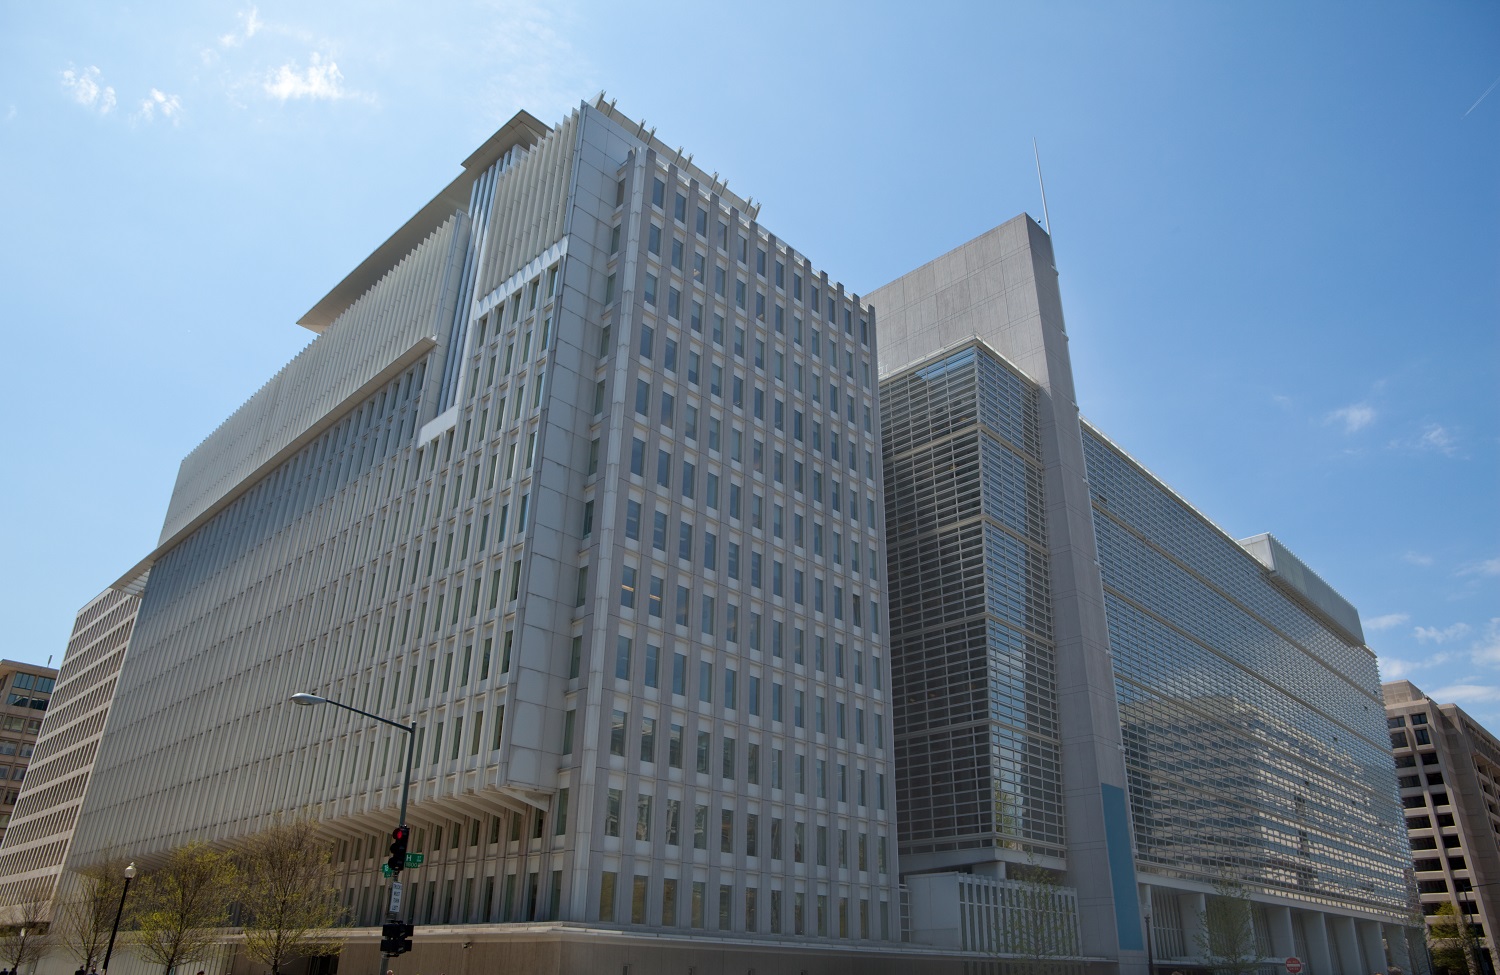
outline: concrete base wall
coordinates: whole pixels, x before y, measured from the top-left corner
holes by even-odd
[[[283,967],[280,975],[429,975],[703,975],[1005,975],[1011,963],[983,955],[901,944],[733,938],[728,940],[709,933],[656,930],[631,932],[566,925],[474,925],[417,929],[414,951],[390,960],[380,954],[378,929],[351,930],[341,956],[326,961],[298,959]],[[202,967],[208,975],[268,975],[268,967],[248,959],[238,945],[223,945],[211,960],[184,965],[176,975],[193,975]],[[117,947],[110,975],[162,975],[160,969]],[[22,975],[71,975],[77,963],[56,949],[33,971],[28,968]],[[1112,975],[1115,966],[1075,964],[1068,967],[1078,975]]]

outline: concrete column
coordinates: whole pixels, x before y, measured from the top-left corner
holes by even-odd
[[[1201,957],[1204,929],[1203,919],[1206,909],[1206,896],[1201,893],[1182,893],[1178,895],[1184,934],[1184,951],[1187,957]]]
[[[1387,947],[1387,952],[1389,965],[1400,968],[1403,972],[1409,975],[1413,972],[1410,952],[1407,939],[1407,930],[1404,926],[1395,924],[1386,924],[1382,926]]]
[[[1342,969],[1334,975],[1370,975],[1370,971],[1365,965],[1361,957],[1359,941],[1354,920],[1346,916],[1328,915],[1326,919],[1330,935],[1335,941]]]
[[[1308,910],[1301,912],[1308,957],[1304,960],[1306,964],[1303,975],[1341,975],[1334,971],[1329,945],[1326,917],[1322,912]]]
[[[1365,959],[1365,967],[1363,971],[1368,975],[1373,972],[1382,975],[1386,972],[1388,965],[1380,922],[1366,920],[1355,922]]]
[[[1296,954],[1290,908],[1285,906],[1267,905],[1265,911],[1269,931],[1272,955],[1280,960]]]

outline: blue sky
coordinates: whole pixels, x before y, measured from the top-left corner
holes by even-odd
[[[1360,608],[1384,671],[1465,706],[1500,731],[1500,142],[1500,7],[1493,3],[788,4],[586,3],[319,3],[40,4],[0,0],[0,290],[9,367],[0,394],[4,415],[4,656],[39,662],[63,652],[75,610],[153,548],[180,459],[312,337],[293,322],[459,171],[459,161],[520,107],[551,123],[600,90],[763,206],[762,223],[862,293],[1024,210],[1041,215],[1031,140],[1040,144],[1081,407],[1090,419],[1235,537],[1271,531]]]

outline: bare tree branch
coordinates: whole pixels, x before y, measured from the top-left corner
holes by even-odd
[[[175,849],[163,867],[145,876],[141,897],[133,914],[139,929],[137,948],[146,958],[162,966],[165,975],[182,962],[201,957],[215,942],[214,929],[225,925],[236,871],[231,856],[197,843]]]
[[[11,906],[9,920],[14,923],[0,930],[0,961],[13,972],[39,961],[50,945],[51,937],[49,930],[50,886],[45,880],[35,880]]]
[[[333,876],[329,849],[319,841],[317,824],[309,820],[279,821],[253,837],[242,847],[238,856],[243,884],[240,903],[246,914],[244,941],[246,954],[270,967],[271,975],[279,975],[281,967],[292,958],[338,954],[344,943],[328,936],[327,931],[344,919]]]
[[[117,858],[89,865],[76,871],[59,889],[68,891],[58,907],[59,916],[55,928],[58,939],[64,948],[79,961],[81,970],[90,971],[102,961],[120,902],[124,881],[125,858]]]
[[[1220,975],[1252,975],[1260,966],[1261,960],[1254,927],[1253,906],[1242,885],[1235,880],[1225,880],[1215,884],[1216,893],[1207,897],[1205,910],[1200,914],[1201,928],[1197,938],[1197,948],[1209,968]]]

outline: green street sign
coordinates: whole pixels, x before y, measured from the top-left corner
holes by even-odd
[[[405,867],[410,868],[419,866],[425,861],[425,855],[420,853],[407,853],[405,861]],[[381,866],[382,875],[386,877],[391,877],[393,872],[389,864],[387,863]]]

